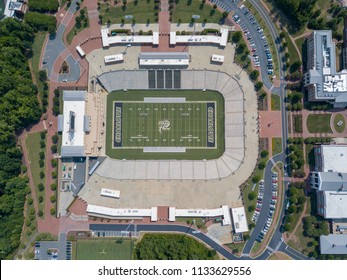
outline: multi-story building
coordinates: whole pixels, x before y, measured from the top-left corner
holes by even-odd
[[[315,147],[315,156],[316,170],[311,173],[311,187],[317,191],[317,210],[319,214],[327,219],[343,219],[347,218],[347,145],[320,145]]]
[[[312,32],[307,39],[307,71],[304,76],[304,85],[307,89],[309,101],[325,101],[333,103],[335,108],[343,108],[347,106],[347,70],[343,69],[340,73],[336,71],[336,57],[335,44],[332,40],[332,30],[318,30]]]

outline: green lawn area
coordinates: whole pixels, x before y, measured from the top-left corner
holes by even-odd
[[[234,58],[236,63],[242,67],[244,68],[244,69],[247,73],[251,73],[253,69],[252,66],[251,61],[248,55],[245,54],[245,50],[243,53],[238,53],[236,49],[235,51],[235,56]],[[246,45],[245,41],[242,36],[241,38],[237,45],[241,45],[242,44]]]
[[[303,56],[303,50],[302,52],[303,45],[306,39],[306,37],[301,37],[295,40],[296,47],[297,46],[301,53],[301,56]]]
[[[282,152],[282,138],[272,138],[272,154],[273,156]]]
[[[227,247],[232,250],[235,255],[240,256],[241,256],[241,254],[246,243],[244,242],[240,243],[234,243],[226,244]]]
[[[344,132],[346,125],[346,121],[342,114],[337,114],[334,119],[334,127],[336,132],[340,133]],[[336,125],[341,121],[343,122],[341,126]]]
[[[280,97],[279,96],[275,94],[271,94],[271,110],[274,111],[279,111],[281,107],[280,101]]]
[[[85,11],[85,18],[87,18],[88,20],[87,24],[84,24],[83,20],[82,23],[78,25],[75,24],[75,25],[70,31],[67,35],[66,38],[67,43],[70,45],[75,35],[76,35],[84,29],[89,27],[90,25],[89,21],[88,16],[88,12],[86,6],[85,8],[81,9]]]
[[[98,14],[103,16],[103,24],[106,24],[109,20],[110,24],[121,23],[122,19],[123,18],[128,15],[132,15],[136,23],[146,23],[148,18],[150,21],[150,23],[154,23],[155,16],[154,13],[154,0],[145,0],[147,1],[141,0],[143,1],[128,1],[128,3],[125,7],[123,6],[116,6],[118,7],[110,6],[107,12],[107,5],[103,3],[100,6],[101,8]],[[132,23],[132,20],[126,20],[125,23]]]
[[[36,80],[38,88],[40,94],[42,94],[43,90],[43,84],[40,80],[39,77],[40,57],[42,49],[46,36],[47,32],[38,32],[35,34],[35,38],[32,49],[33,49],[33,55],[30,60],[32,65],[32,67]]]
[[[310,243],[315,241],[314,239],[309,237],[305,237],[303,233],[303,226],[301,221],[298,221],[300,224],[292,239],[288,241],[288,245],[292,247],[302,253],[306,255],[311,252],[315,250],[314,246],[307,246],[311,244]],[[307,198],[307,206],[305,214],[310,214],[311,210],[311,203],[310,198],[311,197]],[[293,222],[293,224],[295,228],[295,224]]]
[[[206,228],[205,224],[206,220],[207,219],[199,218],[176,218],[176,221],[179,222],[183,223],[187,225],[191,225],[203,229],[201,228]],[[194,219],[195,223],[193,224],[192,225]]]
[[[134,246],[134,240],[130,239],[121,238],[117,239],[97,239],[81,240],[77,240],[76,245],[76,254],[77,260],[131,260],[132,258]]]
[[[332,130],[330,126],[330,122],[331,114],[310,114],[307,119],[307,128],[310,133],[332,133]]]
[[[210,159],[220,157],[224,150],[224,101],[223,97],[220,93],[212,91],[196,91],[192,90],[188,91],[181,90],[159,91],[143,90],[145,91],[118,91],[110,93],[107,98],[107,117],[106,154],[114,158],[141,159]],[[211,147],[201,137],[206,137],[208,129],[207,126],[207,113],[205,113],[198,118],[194,109],[199,109],[196,104],[205,105],[215,103],[214,115],[216,120],[216,127],[214,130],[214,140],[216,147]],[[174,147],[180,146],[187,147],[186,153],[143,153],[143,146]],[[165,103],[148,103],[144,106],[143,99],[149,97],[185,97],[187,102],[179,104]],[[114,127],[114,102],[121,102],[116,104],[117,112],[121,114],[121,118],[119,122],[120,128],[116,130],[116,136],[119,136],[120,141],[113,141]],[[170,126],[159,133],[159,126],[161,121],[168,121]],[[122,101],[131,104],[143,104],[139,107],[130,107],[125,105]],[[200,141],[194,144],[197,136],[205,145],[199,145]],[[211,105],[201,107],[200,111],[210,107]],[[195,129],[205,131],[205,136]],[[194,139],[189,142],[185,143],[186,139]],[[134,143],[134,139],[136,142],[132,146],[128,143]],[[113,148],[114,142],[116,142],[116,148]],[[121,103],[124,108],[119,107]],[[129,103],[130,100],[136,103]],[[150,127],[148,131],[145,128]],[[196,127],[199,123],[200,127]]]
[[[42,149],[40,147],[40,143],[41,139],[40,136],[40,132],[35,132],[37,133],[31,133],[27,135],[26,142],[26,146],[28,151],[28,155],[30,163],[31,173],[32,173],[33,181],[35,188],[35,190],[37,201],[39,196],[41,196],[45,197],[45,191],[39,192],[38,187],[38,186],[41,182],[44,186],[45,184],[45,178],[41,179],[40,176],[40,172],[41,170],[45,172],[45,166],[42,168],[40,168],[39,163],[40,158],[39,154]],[[43,211],[44,211],[44,199],[43,202],[39,204],[39,209]]]
[[[223,20],[221,12],[213,9],[212,5],[205,3],[204,5],[198,0],[180,0],[175,6],[173,16],[173,22],[178,23],[180,18],[182,23],[187,23],[191,22],[192,15],[198,15],[201,17],[195,21],[198,23],[203,23],[205,18],[208,23],[220,23],[221,20]]]
[[[294,133],[302,133],[303,131],[303,126],[302,115],[292,115],[293,119]]]
[[[262,17],[253,6],[251,3],[249,3],[245,2],[244,6],[247,6],[253,15],[257,20],[259,24],[264,31],[264,35],[267,40],[272,57],[273,61],[274,71],[272,76],[276,76],[279,77],[279,64],[277,52],[276,50],[276,46],[272,36],[268,28],[268,27]],[[278,30],[278,33],[280,33],[280,30]]]
[[[301,61],[300,57],[296,49],[294,44],[290,38],[288,33],[284,31],[285,35],[285,40],[287,43],[287,51],[289,52],[290,56],[290,64],[294,63],[296,61]],[[299,49],[300,51],[300,48]]]

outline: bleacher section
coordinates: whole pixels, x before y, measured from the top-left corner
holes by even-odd
[[[124,89],[156,89],[158,84],[168,89],[173,80],[173,87],[179,89],[214,90],[218,91],[224,96],[225,102],[225,152],[219,159],[202,161],[192,161],[187,160],[181,161],[157,160],[145,161],[147,160],[127,160],[121,161],[108,158],[103,163],[96,172],[101,176],[117,179],[143,179],[148,180],[152,179],[156,180],[165,179],[182,180],[187,179],[208,180],[224,178],[236,171],[240,166],[244,158],[245,152],[244,143],[245,139],[244,124],[244,95],[237,79],[223,72],[207,70],[160,70],[159,75],[157,70],[149,70],[119,71],[105,73],[99,76],[99,80],[108,92]],[[129,79],[135,75],[136,78]]]

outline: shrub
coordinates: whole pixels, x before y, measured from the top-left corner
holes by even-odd
[[[56,179],[57,177],[57,173],[58,172],[54,171],[52,173],[52,179]]]
[[[44,149],[46,145],[45,142],[46,141],[41,140],[40,143],[40,148],[43,149]]]
[[[50,210],[50,214],[53,216],[55,216],[56,212],[55,208],[51,208]]]
[[[50,197],[50,201],[53,203],[57,202],[56,201],[56,197],[57,196],[53,195]]]
[[[57,187],[57,184],[56,183],[52,183],[51,186],[50,186],[52,191],[56,191]]]
[[[21,167],[21,171],[22,173],[26,173],[27,171],[27,166],[23,165]]]
[[[44,199],[43,196],[40,195],[38,198],[39,203],[42,203]]]
[[[266,163],[264,161],[260,161],[258,165],[258,169],[261,170],[262,170],[266,167]]]
[[[51,165],[53,168],[57,167],[57,160],[55,159],[51,159]]]
[[[57,153],[57,145],[52,145],[51,148],[52,153]]]
[[[42,168],[44,167],[44,161],[43,160],[39,160],[39,167]]]
[[[45,176],[45,173],[42,171],[40,171],[40,177],[42,180]]]
[[[41,183],[39,183],[38,185],[38,189],[41,193],[44,189],[44,185]]]
[[[250,205],[248,208],[248,212],[253,212],[255,210],[255,206],[254,205]]]

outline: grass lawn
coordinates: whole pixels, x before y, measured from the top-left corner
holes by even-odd
[[[203,23],[206,18],[208,23],[220,23],[221,19],[223,22],[222,14],[219,10],[214,10],[212,6],[206,3],[203,5],[200,0],[180,0],[175,6],[173,16],[173,22],[178,23],[180,18],[182,23],[187,23],[191,22],[192,15],[198,15],[201,17],[195,21],[198,23]]]
[[[87,17],[88,21],[86,25],[85,25],[83,20],[80,25],[77,27],[75,23],[75,25],[70,31],[67,35],[66,38],[67,43],[70,45],[75,35],[76,35],[84,29],[89,27],[90,25],[89,21],[88,16],[88,12],[86,6],[85,8],[81,9],[85,11],[85,17],[86,19]]]
[[[249,9],[253,15],[257,20],[259,24],[264,31],[264,35],[267,40],[272,57],[273,61],[274,69],[273,75],[270,76],[275,76],[279,77],[279,64],[278,57],[276,49],[276,46],[272,36],[265,22],[261,16],[253,6],[252,4],[246,2],[245,4]],[[280,30],[278,30],[278,33],[280,33]]]
[[[344,132],[346,125],[346,121],[342,114],[337,114],[334,119],[334,128],[336,132],[340,133]],[[343,122],[341,126],[339,126],[337,125],[339,121],[342,121]]]
[[[42,96],[43,88],[43,84],[40,80],[39,77],[40,57],[42,49],[46,36],[47,32],[38,32],[35,34],[35,38],[32,49],[33,49],[33,55],[30,59],[30,61],[32,65],[33,72],[35,76],[38,89],[39,92]]]
[[[252,69],[253,70],[252,66],[251,61],[248,55],[245,55],[245,52],[241,53],[238,53],[235,49],[235,56],[234,58],[236,63],[242,67],[247,73],[251,73]],[[238,45],[244,44],[246,45],[245,41],[242,36],[240,40],[238,43]]]
[[[282,152],[282,138],[272,138],[272,154],[273,156]]]
[[[177,91],[172,90],[168,91],[149,91],[117,91],[108,95],[107,99],[107,117],[106,154],[114,158],[141,159],[207,159],[218,158],[224,151],[224,106],[223,97],[220,93],[212,91],[185,91],[181,90]],[[210,103],[214,102],[215,107],[214,114],[216,121],[216,126],[214,130],[214,139],[215,147],[210,148],[211,143],[203,140],[207,137],[207,113],[195,115],[197,112],[206,111],[206,102]],[[183,153],[143,153],[143,146],[166,147],[187,147],[187,151]],[[186,97],[187,103],[147,103],[144,106],[143,99],[148,96],[153,97]],[[116,101],[116,107],[121,116],[119,123],[120,127],[115,130],[116,141],[113,141],[114,127],[114,105],[113,101]],[[164,124],[158,123],[164,121],[169,121],[168,129]],[[125,106],[126,104],[135,105],[142,104],[141,106],[133,107]],[[199,111],[197,105],[204,105]],[[164,128],[159,132],[159,125]],[[199,133],[204,130],[206,133]],[[208,104],[208,109],[212,106]],[[202,140],[195,143],[196,140]],[[116,148],[112,147],[116,144]],[[122,103],[123,108],[120,107]]]
[[[293,119],[294,133],[302,133],[303,131],[302,115],[292,115]]]
[[[28,151],[28,155],[30,163],[31,173],[32,173],[33,181],[35,188],[35,190],[37,201],[39,196],[41,196],[45,197],[45,191],[39,192],[38,188],[38,184],[41,183],[45,185],[45,178],[41,179],[40,176],[40,170],[45,171],[45,166],[41,169],[39,165],[39,161],[40,159],[39,154],[41,150],[45,150],[40,148],[40,143],[41,139],[40,136],[40,132],[35,132],[37,133],[31,133],[27,135],[26,142],[26,146]],[[44,211],[44,199],[43,202],[39,204],[39,209],[43,211]]]
[[[77,260],[131,260],[132,258],[134,246],[134,241],[131,239],[120,238],[118,239],[100,239],[78,240],[76,243],[76,254]]]
[[[306,255],[308,255],[310,252],[315,250],[314,246],[307,246],[311,244],[310,243],[315,241],[314,238],[306,237],[304,236],[303,231],[303,226],[301,220],[297,222],[301,223],[297,230],[294,234],[292,238],[288,241],[288,245],[292,247],[302,253]],[[307,206],[305,214],[310,214],[311,209],[311,205],[310,198],[308,198],[306,204],[307,202]]]
[[[307,121],[307,128],[310,133],[332,133],[332,130],[330,126],[330,122],[331,114],[312,114],[308,116]]]
[[[295,40],[296,47],[297,46],[301,53],[301,56],[303,56],[303,50],[302,50],[304,42],[305,42],[306,38],[307,37],[301,37]],[[288,45],[289,47],[289,44]]]
[[[273,253],[272,253],[268,259],[269,260],[292,260],[292,258],[286,254],[281,252],[277,252],[277,251]]]
[[[274,111],[279,111],[281,107],[280,101],[280,97],[279,96],[275,94],[271,94],[271,110]]]
[[[110,6],[107,12],[107,4],[101,4],[99,14],[103,16],[103,24],[105,24],[109,21],[111,24],[120,23],[122,19],[127,15],[132,15],[136,23],[146,23],[148,18],[150,21],[150,23],[154,23],[154,0],[149,0],[143,1],[128,1],[128,3],[125,7],[123,6],[116,6],[118,7]],[[133,20],[126,20],[125,23],[131,23]]]
[[[235,250],[238,252],[236,253],[235,251],[235,255],[240,256],[241,256],[241,254],[246,243],[247,242],[243,242],[241,243],[235,243],[225,244],[227,247],[233,251]]]
[[[285,34],[285,40],[287,43],[287,51],[289,52],[290,56],[290,64],[294,63],[296,61],[301,61],[300,57],[297,51],[293,42],[289,36],[290,35],[286,32],[284,32]],[[300,51],[300,48],[299,49]]]
[[[205,222],[208,220],[201,218],[176,218],[176,221],[179,222],[184,223],[186,225],[191,225],[200,228],[205,227]],[[195,221],[194,225],[193,223],[192,225],[194,219]]]

